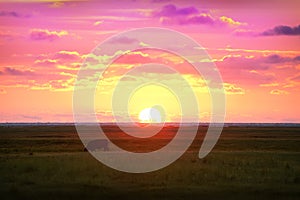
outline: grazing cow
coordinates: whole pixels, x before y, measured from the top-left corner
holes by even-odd
[[[108,140],[104,139],[100,139],[96,140],[93,140],[88,143],[86,147],[85,149],[84,147],[84,151],[89,151],[87,150],[91,151],[102,150],[107,151],[109,150],[108,145]]]

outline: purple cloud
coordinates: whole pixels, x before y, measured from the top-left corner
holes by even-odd
[[[172,0],[152,0],[152,3],[163,3],[170,2]]]
[[[209,25],[217,25],[224,26],[222,25],[234,26],[238,26],[246,24],[236,21],[229,17],[224,16],[220,17],[215,17],[217,18],[212,17],[209,11],[199,11],[196,7],[190,6],[192,7],[187,7],[179,8],[172,4],[170,4],[165,6],[159,11],[153,12],[151,16],[160,18],[161,23],[168,25],[176,24],[183,25],[198,24],[198,25],[202,24]]]
[[[195,16],[183,21],[184,22],[179,23],[182,24],[211,24],[211,25],[215,23],[214,19],[211,16],[207,15],[202,15],[198,16]]]
[[[293,60],[297,62],[300,62],[300,56],[296,56],[296,58],[295,56]]]
[[[173,4],[169,4],[169,5],[164,6],[161,11],[157,12],[154,12],[153,15],[154,17],[158,17],[160,18],[162,23],[165,24],[177,24],[181,25],[196,24],[205,24],[212,25],[216,22],[215,21],[209,14],[205,13],[200,13],[198,9],[194,7],[190,7],[178,8],[174,5]]]
[[[31,16],[29,15],[24,15],[14,11],[0,11],[0,16],[3,17],[9,17],[22,18],[26,18]]]
[[[265,58],[265,62],[270,63],[281,63],[285,62],[289,60],[287,57],[283,57],[276,54],[271,54],[273,55],[270,55]]]
[[[300,56],[292,57],[281,56],[276,54],[273,54],[266,56],[249,58],[240,56],[241,57],[230,57],[232,56],[225,57],[220,61],[216,61],[222,65],[230,66],[231,69],[237,68],[241,70],[255,70],[264,71],[269,69],[273,66],[280,65],[287,63],[299,63],[300,61]]]
[[[53,41],[58,39],[63,36],[68,35],[68,32],[66,31],[62,31],[56,32],[58,31],[52,31],[40,29],[32,29],[30,33],[30,38],[33,40],[46,40]]]
[[[164,6],[161,11],[154,13],[154,16],[159,17],[169,17],[181,15],[186,15],[197,14],[200,12],[194,7],[177,8],[175,5],[171,4],[170,4],[165,6]]]
[[[300,25],[293,27],[281,25],[279,26],[277,26],[272,29],[265,31],[260,34],[262,36],[270,36],[283,35],[287,35],[291,36],[296,35],[300,35]]]
[[[279,63],[294,62],[300,62],[300,56],[292,57],[285,57],[275,54],[274,54],[264,57],[264,62],[267,63],[272,63],[274,64]]]
[[[1,88],[0,89],[0,94],[6,94],[7,92],[7,91]]]
[[[4,71],[0,71],[0,75],[5,75],[20,76],[31,76],[35,74],[33,71],[28,70],[24,70],[24,71],[16,69],[10,67],[6,67],[5,66]]]
[[[298,75],[293,77],[289,80],[297,81],[300,81],[300,75]]]

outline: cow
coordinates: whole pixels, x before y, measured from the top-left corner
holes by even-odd
[[[98,140],[93,140],[89,142],[88,143],[86,147],[85,146],[84,151],[89,151],[87,150],[91,151],[102,150],[107,151],[109,150],[108,145],[108,140],[104,139],[96,139]]]

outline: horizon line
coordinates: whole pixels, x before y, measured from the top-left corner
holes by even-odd
[[[123,124],[128,124],[133,122],[79,122],[81,123],[75,122],[31,122],[21,121],[18,121],[14,122],[0,122],[0,124],[118,124],[116,123]],[[223,124],[300,124],[300,122],[224,122]],[[150,124],[180,124],[178,123],[187,124],[221,124],[223,123],[221,122],[212,122],[214,123],[208,122],[181,122],[176,121],[172,122],[158,123],[148,123]],[[149,124],[147,123],[146,123],[134,122],[137,124]]]

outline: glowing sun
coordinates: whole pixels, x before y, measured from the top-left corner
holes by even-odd
[[[139,119],[141,123],[161,123],[162,119],[161,114],[159,110],[155,108],[146,108],[142,110],[139,114]]]

